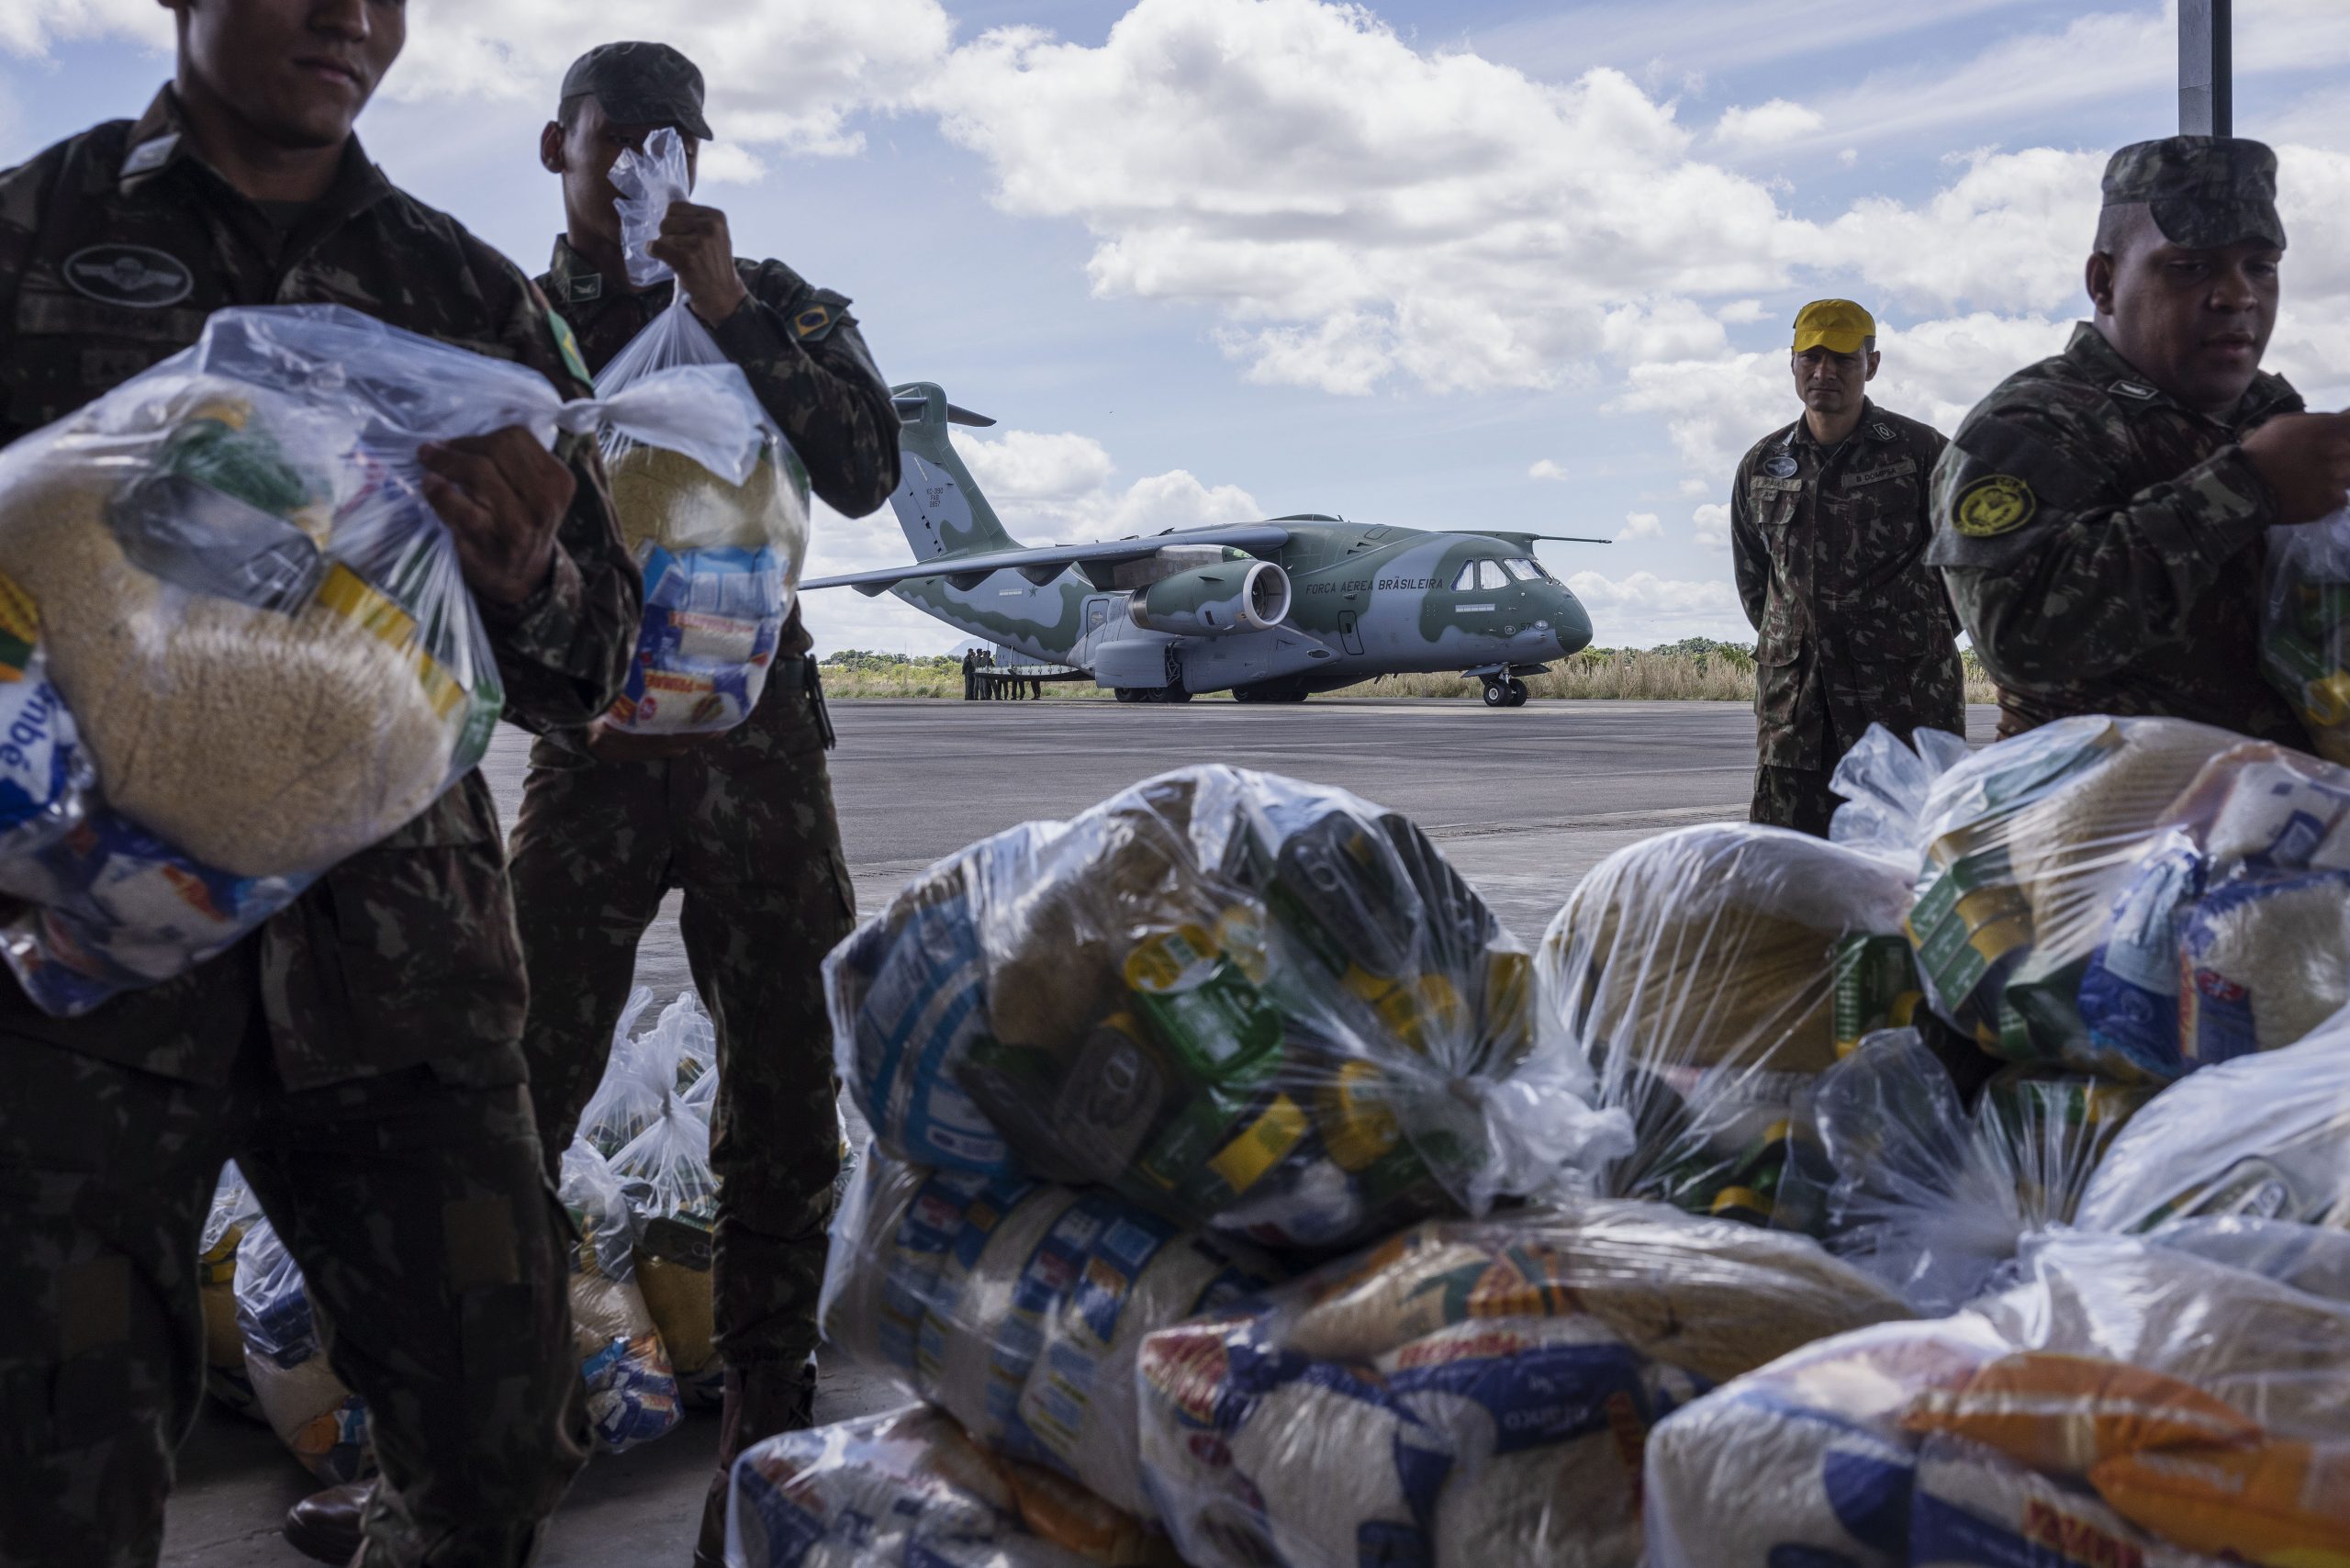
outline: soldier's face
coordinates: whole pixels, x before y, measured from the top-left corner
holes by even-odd
[[[563,177],[566,219],[571,230],[619,241],[619,220],[615,206],[619,194],[610,179],[612,167],[623,151],[641,149],[659,124],[617,122],[607,117],[599,102],[591,97],[582,101],[569,126],[552,121],[542,134],[542,163]],[[690,178],[698,173],[698,140],[681,132]]]
[[[180,74],[185,89],[202,92],[266,140],[296,149],[339,146],[405,44],[405,0],[164,0],[179,19]]]
[[[2149,223],[2113,253],[2091,257],[2088,288],[2098,310],[2099,325],[2118,353],[2156,386],[2190,408],[2223,413],[2242,398],[2256,373],[2274,326],[2278,301],[2280,252],[2258,242],[2202,249],[2172,243]]]
[[[1874,375],[1880,356],[1873,351],[1840,353],[1820,345],[1791,355],[1796,391],[1807,409],[1825,414],[1839,414],[1860,406],[1867,381]]]

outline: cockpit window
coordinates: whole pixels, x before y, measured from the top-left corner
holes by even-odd
[[[1496,590],[1505,588],[1508,582],[1498,561],[1487,559],[1478,563],[1479,574],[1479,585],[1482,590]]]
[[[1463,566],[1452,585],[1454,592],[1474,591],[1476,586],[1477,569],[1477,563],[1472,562]]]
[[[1511,559],[1505,563],[1510,574],[1520,582],[1539,580],[1545,576],[1539,564],[1529,559]]]

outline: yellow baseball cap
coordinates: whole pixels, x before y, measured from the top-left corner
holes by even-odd
[[[1864,341],[1876,335],[1876,326],[1869,312],[1854,302],[1842,299],[1824,299],[1806,304],[1796,317],[1793,352],[1799,354],[1816,346],[1823,346],[1834,353],[1847,354],[1860,352]]]

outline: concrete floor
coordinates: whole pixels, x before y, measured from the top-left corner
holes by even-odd
[[[1261,709],[1218,702],[1170,707],[900,700],[835,703],[841,746],[830,759],[845,845],[862,910],[874,913],[912,873],[975,839],[1025,819],[1069,815],[1136,780],[1187,763],[1215,760],[1343,787],[1417,819],[1524,941],[1535,942],[1581,875],[1611,850],[1674,825],[1743,816],[1753,761],[1752,715],[1742,704],[1547,702],[1496,712],[1461,702],[1348,700]],[[685,1563],[715,1448],[716,1419],[702,1412],[662,1442],[590,1465],[558,1517],[546,1568]],[[279,1568],[302,1562],[275,1533],[282,1510],[308,1489],[307,1478],[264,1428],[211,1410],[183,1450],[180,1485],[170,1510],[164,1560],[177,1568]],[[849,1366],[826,1367],[817,1413],[827,1422],[889,1406],[901,1396],[886,1383]],[[638,978],[666,1001],[688,982],[671,902],[639,953]],[[528,737],[501,730],[485,767],[509,825],[519,800]],[[1970,711],[1971,739],[1988,739],[1996,710]]]

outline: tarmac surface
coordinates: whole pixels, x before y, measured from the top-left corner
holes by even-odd
[[[875,913],[912,874],[973,840],[1027,819],[1066,817],[1154,773],[1196,762],[1222,762],[1338,786],[1416,818],[1524,941],[1535,943],[1583,872],[1615,848],[1674,826],[1743,817],[1751,789],[1754,721],[1743,703],[1539,701],[1520,710],[1492,711],[1455,700],[1325,700],[1275,708],[1205,702],[1167,707],[1094,703],[985,704],[909,700],[834,703],[841,743],[829,763],[861,911]],[[699,1411],[666,1439],[622,1456],[598,1458],[574,1486],[543,1561],[546,1568],[686,1564],[716,1443],[715,1416]],[[163,1562],[178,1568],[277,1568],[304,1562],[276,1533],[282,1511],[311,1484],[266,1428],[209,1408],[181,1453],[180,1485],[170,1510]],[[825,1368],[817,1413],[826,1422],[890,1406],[901,1397],[881,1381],[846,1366]],[[672,900],[640,950],[637,977],[665,1002],[688,983]],[[509,826],[520,797],[528,737],[502,729],[484,767]],[[1970,710],[1971,740],[1988,740],[1997,711]]]

